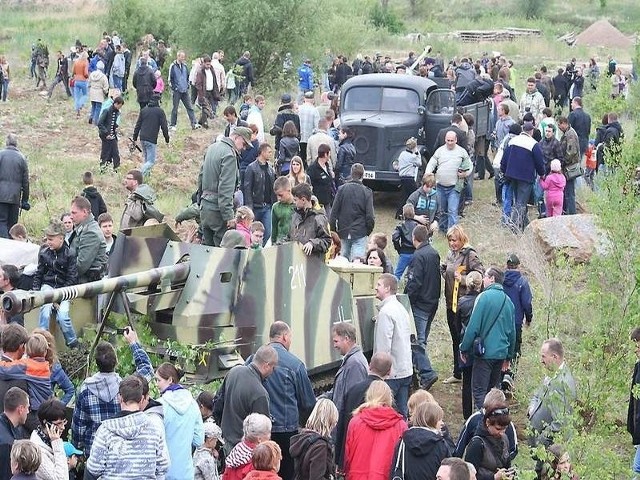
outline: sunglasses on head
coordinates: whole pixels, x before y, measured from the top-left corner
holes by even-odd
[[[491,411],[488,415],[490,417],[501,415],[509,415],[509,413],[510,413],[508,408],[502,408]]]

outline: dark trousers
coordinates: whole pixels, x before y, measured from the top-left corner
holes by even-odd
[[[191,100],[188,92],[178,92],[177,90],[172,92],[172,109],[170,119],[170,126],[177,126],[177,113],[180,102],[183,104],[186,110],[192,127],[196,122],[195,116]]]
[[[402,213],[403,208],[406,203],[409,196],[417,189],[416,182],[413,177],[400,177],[401,188],[402,192],[402,201],[398,207],[396,212],[396,216],[399,217]]]
[[[461,340],[460,338],[461,326],[456,314],[451,309],[447,308],[447,321],[452,341],[453,363],[453,376],[459,379],[462,378],[461,370],[459,365],[460,361],[460,354],[459,345]]]
[[[300,152],[300,156],[302,160],[305,170],[307,169],[307,142],[300,142],[299,146]]]
[[[9,238],[9,231],[13,225],[14,225],[18,222],[19,212],[19,204],[4,203],[0,203],[0,237],[5,238]]]
[[[103,167],[112,162],[114,170],[120,167],[120,156],[118,146],[118,142],[117,137],[112,139],[108,139],[105,137],[101,137],[102,145],[101,149],[100,162],[100,166]]]
[[[462,405],[463,417],[466,421],[474,412],[473,407],[472,384],[472,365],[461,367],[462,375]]]
[[[294,432],[279,432],[271,433],[271,439],[280,446],[282,457],[278,474],[283,480],[294,480],[294,462],[289,451],[291,437],[299,433],[296,431]]]
[[[52,95],[53,91],[55,87],[58,83],[62,83],[64,86],[68,97],[72,96],[69,85],[69,79],[66,77],[59,75],[57,75],[52,82],[49,87],[48,95],[49,99]]]
[[[512,180],[511,183],[514,196],[514,205],[511,211],[511,220],[513,225],[521,231],[529,224],[528,216],[528,209],[527,205],[531,196],[533,188],[533,183],[524,181]]]
[[[576,215],[576,204],[575,185],[576,179],[566,180],[566,185],[564,190],[564,194],[563,209],[566,215]]]
[[[475,409],[480,410],[483,405],[485,397],[489,390],[497,386],[501,376],[501,369],[503,360],[495,360],[485,359],[481,357],[474,357],[472,371],[472,391]]]
[[[124,78],[123,76],[122,93],[123,93],[127,91],[128,80],[129,76],[129,71],[125,71]]]
[[[478,179],[482,180],[485,176],[485,171],[489,173],[489,178],[493,177],[495,173],[494,169],[490,160],[485,156],[478,156],[476,163],[476,171],[478,175]]]

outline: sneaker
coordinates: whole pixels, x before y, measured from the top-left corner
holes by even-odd
[[[200,123],[196,123],[192,125],[192,129],[195,130],[202,128],[202,125],[198,124]]]
[[[431,379],[431,380],[424,382],[421,381],[420,384],[420,388],[427,391],[438,381],[438,376],[436,376]]]
[[[506,373],[503,377],[501,384],[501,389],[506,393],[507,391],[511,392],[513,390],[514,382],[512,376]]]
[[[444,384],[454,384],[461,383],[463,379],[452,376],[444,380],[443,381]]]
[[[177,126],[176,125],[172,125],[169,127],[170,131],[175,132],[177,130]]]

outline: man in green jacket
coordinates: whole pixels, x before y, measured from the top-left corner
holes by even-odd
[[[71,217],[74,223],[74,230],[70,237],[70,248],[75,255],[77,260],[78,282],[80,284],[98,280],[102,278],[105,272],[107,263],[106,242],[103,234],[97,222],[94,218],[91,212],[91,203],[84,197],[78,196],[72,201],[71,208]]]
[[[515,309],[513,303],[505,293],[502,285],[504,277],[503,271],[495,267],[490,267],[484,274],[484,290],[478,297],[462,341],[460,345],[461,359],[465,363],[468,355],[473,355],[472,381],[472,391],[475,408],[481,410],[485,395],[492,388],[497,386],[500,380],[501,372],[509,367],[510,359],[514,358],[516,341],[515,326]],[[474,346],[475,338],[481,338],[484,348],[484,353],[480,354]]]
[[[220,246],[224,234],[227,229],[235,227],[233,203],[234,193],[238,184],[239,178],[238,157],[240,152],[251,145],[251,130],[245,127],[235,127],[228,136],[212,144],[208,147],[199,177],[199,191],[201,191],[200,211],[201,225],[203,233],[203,245]]]

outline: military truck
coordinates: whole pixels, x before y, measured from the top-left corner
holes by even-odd
[[[90,323],[95,323],[95,316],[75,314],[84,302],[93,302],[99,294],[111,294],[106,313],[112,308],[126,314],[130,312],[147,316],[151,330],[160,340],[177,340],[184,344],[199,345],[208,344],[208,349],[192,373],[194,381],[207,381],[223,377],[230,368],[242,362],[261,345],[267,343],[269,328],[274,321],[281,320],[291,325],[294,333],[291,351],[304,361],[311,376],[321,376],[339,366],[340,354],[333,349],[331,329],[336,322],[352,322],[358,331],[359,341],[365,351],[372,351],[376,315],[375,283],[382,272],[382,268],[365,265],[341,264],[329,266],[320,260],[306,256],[298,244],[293,243],[256,250],[219,248],[180,242],[167,225],[133,228],[118,236],[110,261],[109,279],[46,291],[11,291],[2,296],[2,309],[12,314],[31,311],[44,304],[72,300],[71,318],[77,330]],[[27,327],[33,328],[38,319],[27,317]],[[408,299],[404,294],[398,298],[410,310]],[[158,237],[158,231],[163,229],[162,237]],[[106,314],[101,322],[108,322]]]
[[[451,124],[452,115],[456,110],[455,94],[450,88],[442,88],[432,79],[410,75],[386,74],[371,74],[353,77],[346,82],[341,90],[340,126],[350,127],[355,132],[354,143],[356,151],[356,160],[365,166],[364,182],[374,190],[394,190],[400,187],[399,176],[394,164],[405,147],[405,141],[411,137],[416,137],[425,163],[431,157],[438,132]],[[465,112],[473,114],[475,119],[474,129],[477,137],[486,137],[490,128],[490,101],[459,107]]]

